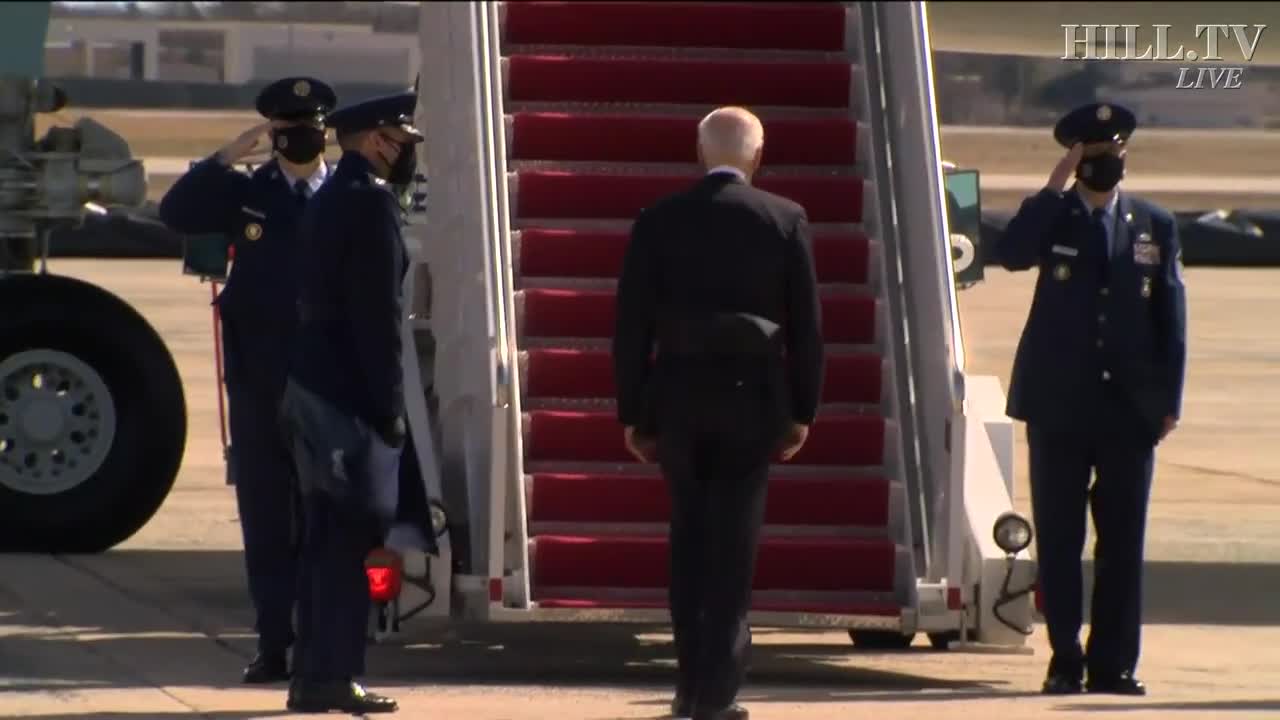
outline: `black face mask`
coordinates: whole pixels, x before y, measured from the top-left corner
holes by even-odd
[[[1077,179],[1088,189],[1098,192],[1107,192],[1114,188],[1124,176],[1125,158],[1108,152],[1098,156],[1082,159],[1077,167],[1076,174]]]
[[[398,186],[406,186],[413,182],[417,167],[416,144],[399,144],[400,152],[391,166],[387,179],[388,183]]]
[[[305,164],[312,161],[323,152],[325,144],[325,130],[305,125],[299,125],[291,127],[279,129],[274,132],[273,144],[275,149],[288,161],[297,164]]]

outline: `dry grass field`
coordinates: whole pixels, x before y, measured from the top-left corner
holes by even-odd
[[[1201,209],[1225,205],[1258,207],[1271,205],[1276,199],[1265,195],[1224,196],[1213,188],[1214,176],[1272,176],[1280,153],[1280,132],[1138,130],[1131,145],[1129,168],[1145,175],[1198,175],[1205,178],[1204,192],[1152,193],[1148,197],[1172,209]],[[209,112],[114,110],[91,111],[78,109],[41,117],[37,129],[41,133],[51,124],[69,124],[85,114],[115,130],[128,140],[135,155],[142,157],[203,157],[261,119],[252,112]],[[977,168],[988,173],[1017,173],[1048,174],[1062,153],[1051,137],[1051,130],[961,128],[943,127],[943,157],[959,166]],[[1022,196],[1021,192],[993,191],[984,194],[984,206],[991,209],[1014,209]],[[152,179],[149,196],[157,200],[171,184],[172,178],[157,176]]]

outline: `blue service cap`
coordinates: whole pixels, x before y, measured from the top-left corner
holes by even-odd
[[[264,117],[271,119],[293,120],[304,119],[321,119],[337,105],[337,99],[334,90],[327,84],[312,77],[288,77],[275,81],[267,86],[259,93],[256,103],[256,110]]]
[[[327,119],[328,125],[342,132],[355,132],[382,127],[397,127],[413,136],[418,142],[424,138],[422,134],[414,125],[414,117],[417,101],[417,94],[409,92],[374,98],[339,109],[330,114]]]
[[[1064,147],[1069,148],[1078,142],[1084,143],[1109,142],[1126,142],[1136,128],[1137,123],[1134,113],[1122,106],[1108,103],[1095,103],[1079,107],[1066,114],[1055,126],[1054,133],[1055,140]]]

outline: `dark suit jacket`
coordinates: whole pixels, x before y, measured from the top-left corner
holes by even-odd
[[[782,377],[777,420],[812,423],[819,403],[824,361],[819,302],[806,213],[797,203],[750,186],[732,174],[720,173],[708,175],[688,190],[669,196],[643,211],[634,224],[618,286],[616,331],[613,343],[619,420],[649,433],[658,431],[654,397],[661,394],[665,367],[699,365],[701,369],[677,373],[692,393],[701,385],[712,384],[734,363],[735,350],[700,354],[703,359],[692,362],[670,338],[670,329],[687,320],[715,315],[746,313],[779,326],[777,359],[773,363]],[[656,343],[658,362],[650,360]],[[787,357],[782,371],[781,352]]]
[[[1169,212],[1122,191],[1117,202],[1115,233],[1109,258],[1091,226],[1090,216],[1075,192],[1061,193],[1046,189],[1025,200],[998,243],[1000,262],[1011,271],[1038,267],[1039,274],[1031,307],[1014,362],[1007,409],[1009,416],[1045,427],[1067,430],[1089,426],[1102,416],[1114,415],[1103,387],[1118,389],[1141,421],[1146,439],[1156,438],[1166,417],[1180,416],[1186,359],[1186,300],[1176,222]]]

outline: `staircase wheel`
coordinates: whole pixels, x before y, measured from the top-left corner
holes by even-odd
[[[909,648],[914,640],[914,634],[907,634],[891,631],[880,631],[850,630],[849,634],[854,646],[860,649],[879,650],[896,650]]]

